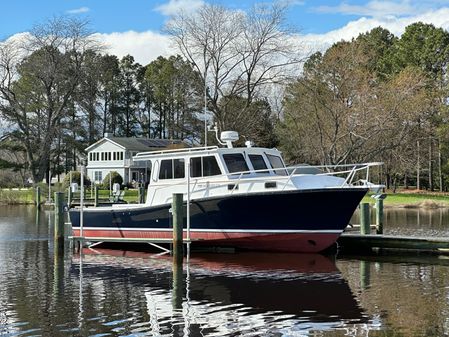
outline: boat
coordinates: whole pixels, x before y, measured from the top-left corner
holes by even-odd
[[[174,193],[182,193],[186,207],[184,238],[195,245],[230,246],[240,249],[287,252],[319,252],[333,245],[349,223],[351,217],[362,198],[370,189],[379,192],[382,186],[369,183],[369,169],[381,163],[352,164],[335,167],[301,165],[287,168],[280,151],[276,149],[255,147],[248,141],[245,147],[234,147],[233,143],[240,138],[235,131],[221,132],[219,141],[222,146],[197,147],[138,153],[133,157],[133,161],[146,161],[151,170],[145,204],[122,204],[106,207],[76,208],[69,211],[74,236],[87,238],[169,239],[173,237],[171,206]]]

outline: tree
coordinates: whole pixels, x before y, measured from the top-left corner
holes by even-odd
[[[130,54],[122,58],[119,63],[119,82],[117,102],[117,123],[118,127],[115,135],[129,137],[138,135],[137,113],[140,107],[141,101],[141,95],[138,89],[138,82],[143,70],[141,65],[135,62],[134,58]]]
[[[82,111],[86,114],[87,120],[87,142],[89,146],[98,140],[101,133],[101,116],[99,112],[99,108],[100,104],[99,99],[101,87],[101,75],[103,70],[101,66],[103,57],[93,51],[87,51],[84,56],[84,65],[82,68],[83,72],[80,78],[80,82],[77,88],[76,95],[76,101]]]
[[[427,134],[428,161],[429,187],[432,191],[434,186],[433,181],[434,161],[438,162],[439,183],[440,191],[443,191],[442,152],[442,142],[439,136],[444,131],[440,129],[441,122],[447,113],[447,71],[449,63],[449,33],[441,28],[437,28],[431,24],[425,24],[421,22],[411,24],[407,27],[404,33],[394,46],[393,62],[396,72],[400,72],[403,68],[413,66],[422,69],[434,82],[428,89],[440,98],[434,101],[435,104],[429,107],[425,118],[419,127],[423,128],[423,133]],[[434,144],[436,143],[439,151],[434,151]]]
[[[107,190],[111,188],[113,184],[117,183],[121,185],[123,184],[123,178],[119,173],[115,171],[110,171],[105,177],[102,182],[101,187],[102,188]]]
[[[188,139],[192,140],[201,135],[199,121],[196,114],[201,111],[201,97],[202,85],[200,79],[200,75],[192,68],[191,64],[182,59],[180,56],[170,56],[169,58],[159,57],[154,61],[147,65],[144,78],[142,84],[142,89],[145,93],[146,109],[153,115],[143,116],[141,125],[143,130],[152,130],[153,137],[177,139]],[[149,126],[153,122],[153,127]]]
[[[409,144],[419,120],[428,108],[432,101],[427,92],[428,79],[422,71],[413,67],[407,68],[388,81],[378,81],[375,69],[370,66],[371,56],[361,43],[353,42],[339,42],[326,51],[324,55],[317,53],[305,64],[303,75],[288,87],[285,103],[285,119],[279,125],[277,130],[287,158],[295,162],[316,162],[329,165],[376,160],[381,161],[389,158],[392,153],[398,154],[401,144]]]
[[[48,170],[51,150],[62,119],[67,116],[69,104],[79,83],[83,65],[84,55],[87,50],[96,48],[97,44],[91,39],[85,22],[70,18],[56,18],[34,28],[23,44],[14,41],[4,42],[0,47],[0,112],[2,117],[15,125],[18,134],[17,141],[24,146],[27,156],[27,161],[35,182],[41,181]]]
[[[246,104],[245,99],[237,96],[231,97],[229,96],[224,98],[220,102],[224,108],[226,118],[225,123],[230,129],[238,132],[242,139],[254,142],[256,146],[265,147],[273,147],[277,145],[277,139],[274,130],[274,124],[269,103],[265,100],[254,100],[249,107],[244,108]],[[240,145],[244,145],[244,141],[240,141]]]
[[[230,110],[226,108],[226,104],[231,103],[226,97],[240,97],[245,103],[241,108],[243,114],[247,111],[255,99],[263,98],[263,92],[267,87],[285,79],[288,75],[287,68],[300,62],[298,55],[298,46],[294,45],[289,35],[289,31],[284,24],[287,7],[279,2],[271,5],[265,4],[258,4],[246,13],[231,10],[219,5],[206,4],[193,14],[181,13],[171,18],[166,28],[182,56],[192,63],[195,70],[200,74],[202,82],[207,86],[206,94],[208,107],[221,131],[230,127],[225,122],[231,120],[225,115]]]
[[[103,127],[103,134],[109,131],[115,134],[117,127],[118,101],[118,95],[120,84],[120,76],[119,61],[117,57],[113,55],[102,55],[98,67],[100,68],[99,75],[100,86],[99,99],[102,104],[101,104]]]

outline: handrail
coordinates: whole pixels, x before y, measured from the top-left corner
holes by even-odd
[[[287,168],[336,168],[340,167],[369,166],[380,166],[384,164],[383,162],[369,162],[367,163],[362,163],[346,164],[326,165],[308,165],[306,164],[294,165]]]
[[[147,157],[155,155],[171,154],[179,152],[182,153],[187,153],[200,151],[209,150],[214,150],[219,148],[216,146],[209,146],[207,147],[203,147],[185,148],[173,149],[154,151],[140,152],[133,156],[133,159],[137,161],[144,160],[146,160]]]

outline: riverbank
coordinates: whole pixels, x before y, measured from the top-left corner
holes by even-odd
[[[434,192],[410,190],[400,190],[393,193],[387,190],[387,197],[384,201],[384,207],[401,208],[442,208],[449,207],[449,193]],[[34,204],[34,190],[31,188],[18,188],[14,189],[0,189],[0,204],[16,205],[23,204]],[[138,190],[133,189],[125,190],[124,200],[129,203],[138,203]],[[105,200],[109,200],[109,190],[99,190],[99,198]],[[362,201],[374,204],[375,200],[369,196],[366,196]],[[42,201],[45,202],[48,195],[48,191],[42,191]],[[90,190],[87,190],[85,196],[89,198],[93,197]]]
[[[0,189],[0,205],[31,205],[35,203],[35,193],[33,188],[13,188],[9,189]],[[125,191],[123,198],[125,202],[132,203],[138,203],[138,190],[130,189]],[[99,190],[99,200],[109,200],[109,190]],[[48,190],[42,190],[41,195],[41,202],[46,202],[48,198]],[[94,197],[90,190],[86,190],[85,195],[86,199]],[[59,192],[59,189],[52,190],[50,194],[53,198],[55,192]]]
[[[444,208],[449,207],[449,193],[445,192],[435,192],[412,190],[397,190],[395,194],[391,191],[386,191],[387,197],[384,201],[384,207],[395,208]],[[367,195],[362,201],[374,204],[376,200]]]

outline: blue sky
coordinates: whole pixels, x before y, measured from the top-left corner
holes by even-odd
[[[169,0],[133,0],[129,1],[111,0],[46,0],[42,1],[30,0],[16,0],[2,2],[2,12],[0,16],[0,33],[2,40],[16,33],[26,31],[34,24],[54,15],[73,15],[86,17],[90,20],[93,30],[102,33],[122,32],[130,30],[141,31],[151,30],[160,31],[167,17],[161,7],[168,4]],[[288,17],[290,23],[305,32],[321,33],[341,26],[357,16],[353,15],[341,15],[316,11],[321,6],[338,6],[340,1],[318,1],[292,1]],[[252,0],[237,0],[235,1],[214,1],[237,9],[246,9],[258,1]],[[190,1],[195,5],[203,1]],[[178,1],[178,3],[186,3],[189,1]],[[352,3],[362,3],[360,0]]]
[[[180,9],[194,10],[207,1],[212,1],[237,10],[246,10],[258,0],[126,0],[16,0],[3,2],[0,17],[0,39],[5,39],[18,33],[27,31],[35,24],[43,21],[55,15],[71,15],[89,18],[92,31],[100,33],[101,38],[111,47],[110,52],[122,56],[128,53],[135,56],[139,62],[146,63],[160,54],[169,54],[168,39],[162,32],[162,28],[169,15]],[[330,1],[316,0],[280,0],[289,2],[288,23],[300,31],[301,38],[316,49],[322,49],[341,39],[349,39],[377,26],[383,26],[399,36],[408,24],[417,21],[424,21],[445,28],[449,28],[449,0],[334,0]],[[270,2],[274,0],[262,0]]]

